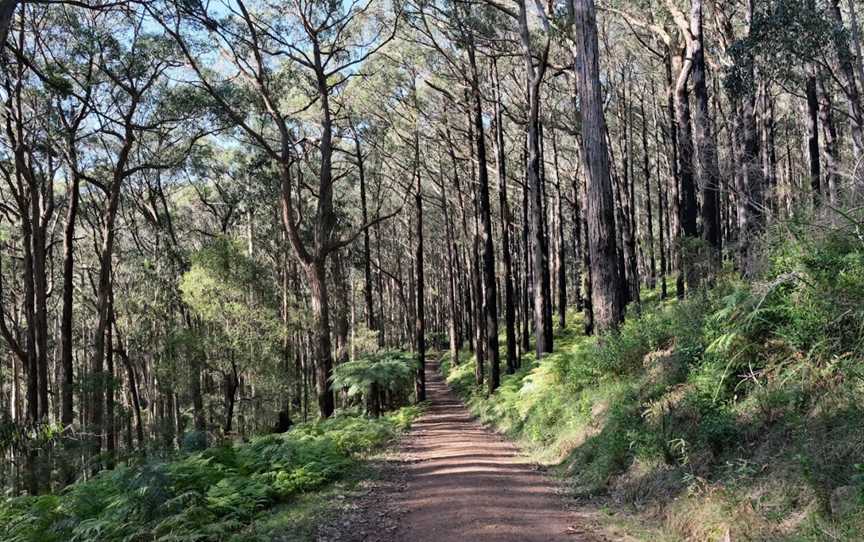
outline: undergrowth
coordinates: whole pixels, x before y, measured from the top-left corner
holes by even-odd
[[[0,502],[0,540],[9,542],[136,541],[238,541],[273,540],[273,529],[292,523],[292,505],[309,501],[309,495],[358,471],[358,462],[381,447],[409,426],[418,413],[417,407],[407,407],[384,417],[376,419],[346,414],[321,422],[298,425],[286,433],[257,437],[248,442],[209,448],[196,453],[184,454],[170,460],[142,460],[106,471],[89,480],[71,485],[60,493],[10,499]],[[267,529],[255,524],[260,520]]]
[[[618,331],[598,338],[582,336],[579,315],[570,314],[570,327],[558,331],[555,351],[537,362],[532,354],[524,354],[521,369],[504,377],[501,388],[491,396],[474,385],[473,359],[466,357],[457,367],[449,360],[442,365],[449,382],[482,420],[523,443],[537,460],[550,465],[568,481],[575,496],[627,507],[641,518],[653,519],[659,536],[695,540],[864,540],[864,363],[864,246],[855,225],[826,228],[816,235],[811,227],[786,223],[784,231],[770,235],[761,279],[747,284],[727,273],[717,278],[713,288],[693,291],[685,301],[659,301],[655,291],[644,291],[641,315],[631,306],[628,319]]]

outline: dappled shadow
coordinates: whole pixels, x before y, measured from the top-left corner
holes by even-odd
[[[473,540],[482,541],[517,541],[592,540],[584,535],[574,536],[573,524],[578,521],[564,509],[563,502],[556,492],[556,486],[532,465],[522,460],[512,444],[483,427],[450,391],[437,371],[437,365],[430,364],[427,373],[427,394],[431,404],[427,412],[414,426],[401,448],[408,483],[406,491],[397,497],[397,505],[406,511],[396,539],[415,542],[433,541],[438,542]]]

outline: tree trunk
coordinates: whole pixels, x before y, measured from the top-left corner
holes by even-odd
[[[223,428],[225,435],[230,434],[233,429],[233,424],[234,410],[236,402],[236,395],[239,383],[236,366],[233,359],[231,360],[232,372],[223,375],[223,383],[225,414],[225,418]]]
[[[334,325],[335,351],[336,349],[335,361],[336,365],[347,362],[349,358],[349,320],[348,316],[349,302],[349,292],[347,271],[341,251],[335,251],[331,257],[331,261],[335,292],[334,306],[335,312]]]
[[[365,304],[366,324],[369,330],[374,331],[378,330],[374,305],[371,266],[370,235],[369,230],[367,227],[363,232],[363,242],[364,288],[364,298]],[[361,205],[361,213],[363,224],[368,224],[368,219],[366,184],[364,158],[361,147],[359,135],[355,132],[355,154],[357,162]],[[383,335],[379,330],[378,337],[378,342],[379,346],[383,346]]]
[[[425,356],[426,352],[426,345],[425,292],[423,210],[422,191],[420,168],[420,134],[415,118],[414,137],[414,154],[413,159],[415,191],[416,231],[415,264],[416,282],[414,336],[415,348],[418,362],[418,366],[415,377],[415,398],[418,403],[426,400]],[[416,85],[413,90],[415,110],[418,110]]]
[[[616,261],[617,252],[612,191],[602,95],[600,83],[599,56],[595,8],[593,0],[571,0],[574,16],[574,61],[576,65],[578,93],[582,101],[582,152],[587,179],[586,198],[587,210],[593,311],[596,327],[600,330],[615,328],[623,320],[622,279],[618,272]]]
[[[112,182],[108,198],[108,205],[104,212],[102,242],[99,257],[99,274],[97,292],[97,326],[94,332],[93,372],[92,376],[94,389],[92,411],[93,451],[94,455],[100,453],[106,428],[104,417],[105,401],[108,382],[105,373],[104,365],[105,361],[107,330],[111,321],[110,300],[112,273],[112,261],[115,232],[114,224],[120,200],[122,177],[118,174]]]
[[[855,77],[855,71],[853,63],[853,55],[846,34],[841,32],[833,32],[833,38],[838,57],[840,70],[845,83],[844,88],[849,104],[849,112],[854,151],[854,156],[856,160],[861,157],[864,147],[864,112],[862,108],[858,84]],[[845,29],[840,6],[840,0],[831,0],[829,11],[833,18],[838,29]],[[752,12],[752,5],[749,10]]]
[[[821,198],[821,172],[818,116],[819,112],[819,104],[817,92],[817,81],[815,75],[809,75],[806,84],[806,92],[808,127],[808,146],[810,186],[814,203],[818,205]]]
[[[702,181],[701,185],[703,238],[707,243],[710,251],[709,258],[711,270],[718,271],[721,263],[721,239],[719,211],[720,172],[716,144],[712,129],[709,106],[709,97],[707,87],[704,48],[702,0],[691,0],[690,31],[692,35],[692,45],[691,49],[693,90],[696,102],[695,113],[693,117],[696,145],[701,165]]]
[[[106,422],[106,441],[107,463],[108,468],[113,468],[116,449],[115,393],[114,364],[114,348],[113,325],[110,323],[114,321],[113,283],[109,283],[109,305],[108,310],[110,314],[109,321],[105,331],[106,353],[105,351],[106,365],[106,408],[105,412]]]
[[[688,240],[697,237],[697,206],[694,176],[694,165],[695,157],[691,127],[691,117],[688,84],[692,71],[693,59],[687,57],[687,53],[683,52],[673,59],[676,68],[677,76],[674,93],[679,165],[679,202],[680,210],[681,242],[677,248],[679,252],[683,251]],[[695,287],[696,277],[693,271],[693,262],[679,256],[678,260],[680,265],[678,269],[679,275],[684,278],[687,287]],[[683,292],[679,287],[679,298]]]
[[[833,115],[833,103],[832,94],[826,83],[824,75],[817,78],[820,88],[819,115],[823,130],[826,165],[824,178],[826,186],[823,190],[827,193],[830,202],[835,205],[838,201],[839,178],[838,174],[839,160],[837,146],[837,133]]]
[[[489,391],[494,392],[500,384],[500,367],[497,314],[498,316],[495,259],[487,162],[487,154],[483,121],[482,100],[473,48],[473,44],[469,48],[469,57],[472,69],[472,87],[474,131],[476,142],[479,187],[479,206],[481,231],[483,288],[484,294],[483,312],[485,316],[485,324],[486,353],[490,366]]]
[[[556,189],[555,212],[556,213],[555,230],[557,249],[556,263],[555,267],[558,299],[557,300],[558,321],[559,329],[564,330],[566,325],[567,292],[565,239],[564,234],[560,170],[559,165],[557,140],[554,129],[552,129],[552,137],[553,159],[555,174]]]
[[[510,235],[511,219],[507,193],[506,160],[504,146],[504,120],[502,112],[502,99],[497,65],[493,58],[493,69],[495,88],[495,119],[496,157],[498,173],[501,222],[501,237],[502,257],[504,266],[506,346],[507,357],[506,362],[506,374],[513,374],[518,366],[515,318],[515,309],[516,301],[514,292],[513,269]]]
[[[426,348],[425,337],[425,309],[424,294],[425,290],[424,267],[423,222],[423,210],[421,190],[419,170],[415,173],[416,177],[415,210],[416,214],[416,229],[415,262],[416,284],[414,334],[415,349],[418,363],[415,380],[415,395],[418,402],[426,401],[425,376],[425,352]]]
[[[537,360],[553,349],[553,332],[550,312],[546,310],[546,304],[551,303],[551,294],[549,268],[549,254],[545,231],[545,223],[543,193],[541,174],[540,125],[539,115],[540,103],[540,88],[547,63],[542,62],[539,68],[535,69],[527,18],[525,0],[519,0],[519,18],[520,40],[528,78],[528,118],[527,123],[528,149],[527,178],[530,197],[529,201],[530,231],[533,248],[533,283],[534,305],[535,349]]]
[[[651,191],[651,176],[650,153],[648,139],[648,121],[645,109],[644,99],[644,95],[640,97],[640,111],[642,120],[641,131],[641,139],[643,155],[644,201],[644,205],[646,213],[646,226],[647,244],[649,263],[649,274],[648,287],[652,290],[656,287],[657,273],[656,254],[655,247]]]
[[[74,398],[73,337],[74,251],[74,237],[79,198],[79,176],[73,174],[72,183],[69,189],[66,222],[64,233],[63,287],[63,303],[61,321],[61,361],[63,378],[61,388],[62,403],[61,414],[61,423],[65,426],[71,425],[74,420],[73,402]]]
[[[448,308],[449,312],[448,327],[451,362],[455,367],[459,362],[459,351],[461,344],[461,339],[458,321],[460,313],[457,304],[457,298],[456,259],[457,249],[454,237],[453,226],[446,194],[446,180],[444,176],[444,168],[440,166],[441,180],[441,204],[443,212],[445,225],[445,238],[446,248]]]
[[[319,258],[304,266],[309,283],[313,321],[313,328],[315,332],[315,368],[317,399],[319,414],[322,418],[328,418],[333,414],[335,406],[334,394],[330,386],[329,380],[332,373],[333,360],[330,329],[329,296],[326,273],[326,268],[323,259]]]

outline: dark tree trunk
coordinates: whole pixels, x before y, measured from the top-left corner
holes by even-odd
[[[687,58],[686,53],[682,53],[674,59],[677,76],[674,93],[679,165],[679,214],[682,240],[677,249],[680,254],[688,240],[698,236],[697,221],[697,204],[694,177],[694,162],[696,157],[694,152],[691,125],[690,101],[688,87],[688,82],[692,73],[693,58]],[[679,267],[678,272],[688,287],[694,287],[696,280],[692,263],[681,256],[678,256]],[[682,296],[684,288],[679,288],[678,295]]]
[[[232,372],[223,375],[223,388],[224,398],[225,418],[223,428],[225,434],[230,434],[233,429],[233,420],[236,401],[236,396],[239,385],[239,380],[235,363],[233,359],[231,360]]]
[[[419,171],[419,134],[415,134],[415,191],[416,233],[415,258],[416,288],[415,305],[414,339],[418,365],[415,381],[415,394],[417,402],[426,401],[425,370],[425,312],[424,295],[425,291],[423,229],[423,209],[420,172]]]
[[[370,237],[369,228],[365,228],[363,232],[363,241],[364,291],[366,323],[369,330],[378,331],[378,327],[374,308],[371,263]],[[360,142],[360,138],[355,129],[354,133],[355,141],[355,157],[357,161],[361,207],[361,213],[363,224],[368,224],[367,194],[364,160]],[[378,341],[379,346],[383,346],[383,335],[379,330]]]
[[[110,314],[108,324],[105,331],[106,335],[105,337],[106,349],[105,355],[106,361],[106,409],[105,411],[107,463],[108,468],[113,468],[116,445],[115,393],[114,348],[113,325],[110,324],[115,320],[114,313],[113,286],[113,280],[109,287],[109,305],[108,310]]]
[[[622,262],[622,276],[626,284],[625,297],[625,303],[635,303],[637,311],[640,303],[640,282],[636,250],[636,239],[635,202],[632,172],[633,162],[632,158],[631,125],[630,108],[628,90],[629,82],[627,78],[622,76],[621,87],[622,85],[620,116],[622,126],[620,144],[622,155],[622,161],[621,176],[616,186],[619,203],[617,207],[618,215],[618,229],[621,233],[620,238],[622,242],[621,246],[620,255]]]
[[[839,185],[837,172],[838,170],[839,160],[837,148],[837,133],[833,115],[833,104],[832,95],[825,81],[825,77],[819,77],[819,81],[821,97],[819,104],[819,115],[823,129],[826,164],[826,170],[824,175],[826,187],[823,189],[827,192],[829,200],[834,204],[837,203]]]
[[[550,312],[546,310],[547,303],[551,303],[551,294],[549,268],[549,254],[545,230],[543,191],[541,175],[540,122],[539,118],[540,102],[540,88],[546,68],[545,61],[541,63],[539,68],[535,68],[535,62],[530,39],[525,1],[521,0],[519,4],[519,19],[520,39],[528,77],[528,120],[527,127],[528,147],[527,178],[530,197],[529,202],[530,230],[533,253],[533,277],[535,348],[537,359],[541,358],[544,353],[551,352],[553,347],[553,332]],[[545,55],[548,51],[548,42]]]
[[[640,96],[640,110],[642,122],[641,129],[641,139],[643,155],[644,201],[644,205],[646,213],[646,238],[648,252],[649,264],[649,270],[648,287],[653,290],[656,286],[657,272],[653,217],[653,207],[651,197],[651,176],[650,153],[648,138],[648,121],[644,104],[644,96]]]
[[[559,165],[557,139],[553,128],[552,133],[553,161],[555,170],[556,192],[556,219],[555,223],[556,227],[557,252],[555,269],[556,273],[557,291],[558,296],[557,300],[558,322],[559,329],[564,330],[566,326],[567,292],[565,239],[564,232],[562,202],[561,182]]]
[[[458,323],[459,317],[459,310],[457,304],[456,254],[457,250],[454,238],[453,226],[446,194],[446,180],[444,176],[444,168],[440,166],[441,178],[441,202],[445,224],[445,239],[446,247],[448,306],[449,311],[448,326],[451,362],[454,366],[459,363],[459,351],[461,344],[460,332]]]
[[[138,441],[139,449],[144,450],[145,448],[144,435],[139,387],[138,382],[134,368],[122,341],[115,319],[112,323],[114,330],[114,334],[116,338],[117,352],[123,362],[124,366],[126,370],[131,402],[136,424],[136,434]]]
[[[817,84],[816,77],[811,75],[807,78],[806,87],[806,92],[808,116],[808,149],[810,181],[810,187],[814,203],[818,204],[821,198],[821,172],[819,134],[818,118],[819,112],[819,104],[817,92]]]
[[[61,423],[66,427],[74,422],[74,389],[73,346],[74,262],[74,236],[79,200],[79,176],[73,174],[72,183],[69,189],[66,222],[64,233],[63,290],[63,303],[61,321],[61,361],[63,378],[61,386],[62,405],[61,412]]]
[[[709,106],[709,99],[706,81],[706,72],[703,33],[703,9],[701,0],[692,0],[691,5],[690,31],[692,35],[692,44],[691,49],[693,90],[696,102],[695,114],[693,118],[698,155],[701,162],[702,182],[701,188],[703,237],[709,246],[711,267],[714,271],[720,268],[721,237],[719,211],[719,199],[720,173],[715,139],[712,130]]]
[[[583,255],[583,245],[582,240],[583,232],[582,225],[583,223],[581,202],[583,198],[581,190],[581,179],[578,171],[573,177],[572,183],[573,193],[572,211],[573,223],[573,252],[574,256],[573,263],[573,282],[575,289],[576,307],[578,311],[584,310],[583,287],[583,280],[582,269],[584,260]]]
[[[594,0],[571,0],[574,16],[574,38],[578,93],[582,101],[582,152],[587,179],[586,198],[587,208],[593,314],[597,329],[602,330],[616,327],[623,319],[622,281],[616,262],[617,249],[613,209],[612,184],[610,176],[609,157],[605,136],[606,132],[600,81],[598,41]]]
[[[476,141],[477,161],[479,167],[478,174],[479,205],[482,246],[482,268],[484,297],[483,310],[485,321],[486,354],[490,365],[489,386],[490,393],[495,391],[500,384],[500,366],[498,332],[498,315],[495,260],[487,162],[487,153],[483,121],[482,100],[473,45],[472,42],[467,49],[472,72],[472,96],[474,131]]]
[[[107,207],[104,212],[104,226],[102,243],[99,258],[99,273],[97,295],[97,326],[94,334],[93,375],[94,387],[92,411],[93,449],[94,454],[98,454],[101,450],[104,435],[106,430],[104,416],[105,402],[108,380],[105,374],[105,360],[107,329],[111,320],[110,299],[113,250],[115,234],[114,223],[119,205],[122,177],[118,175],[113,181],[109,194]]]
[[[498,173],[501,222],[501,237],[502,257],[504,266],[506,347],[507,356],[506,363],[507,374],[513,374],[518,366],[515,321],[515,309],[516,301],[514,293],[513,270],[510,235],[511,221],[507,192],[506,161],[504,146],[504,130],[502,108],[502,100],[497,65],[493,60],[493,66],[495,81],[495,119],[496,157]]]

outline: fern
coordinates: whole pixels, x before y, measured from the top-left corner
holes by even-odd
[[[210,448],[197,453],[183,454],[171,461],[151,461],[135,466],[123,465],[71,486],[60,494],[0,500],[0,542],[60,542],[97,540],[107,542],[219,542],[232,539],[245,540],[243,533],[263,511],[279,502],[286,502],[294,495],[315,490],[341,477],[355,465],[356,456],[371,451],[387,442],[417,415],[417,408],[413,408],[389,417],[374,420],[353,416],[339,416],[326,421],[299,425],[287,433],[257,437],[247,443]]]
[[[349,396],[363,395],[373,384],[381,388],[396,391],[410,385],[413,381],[414,375],[418,367],[416,360],[412,354],[400,351],[387,351],[369,354],[357,360],[341,364],[334,369],[332,380],[332,388],[347,388]]]

